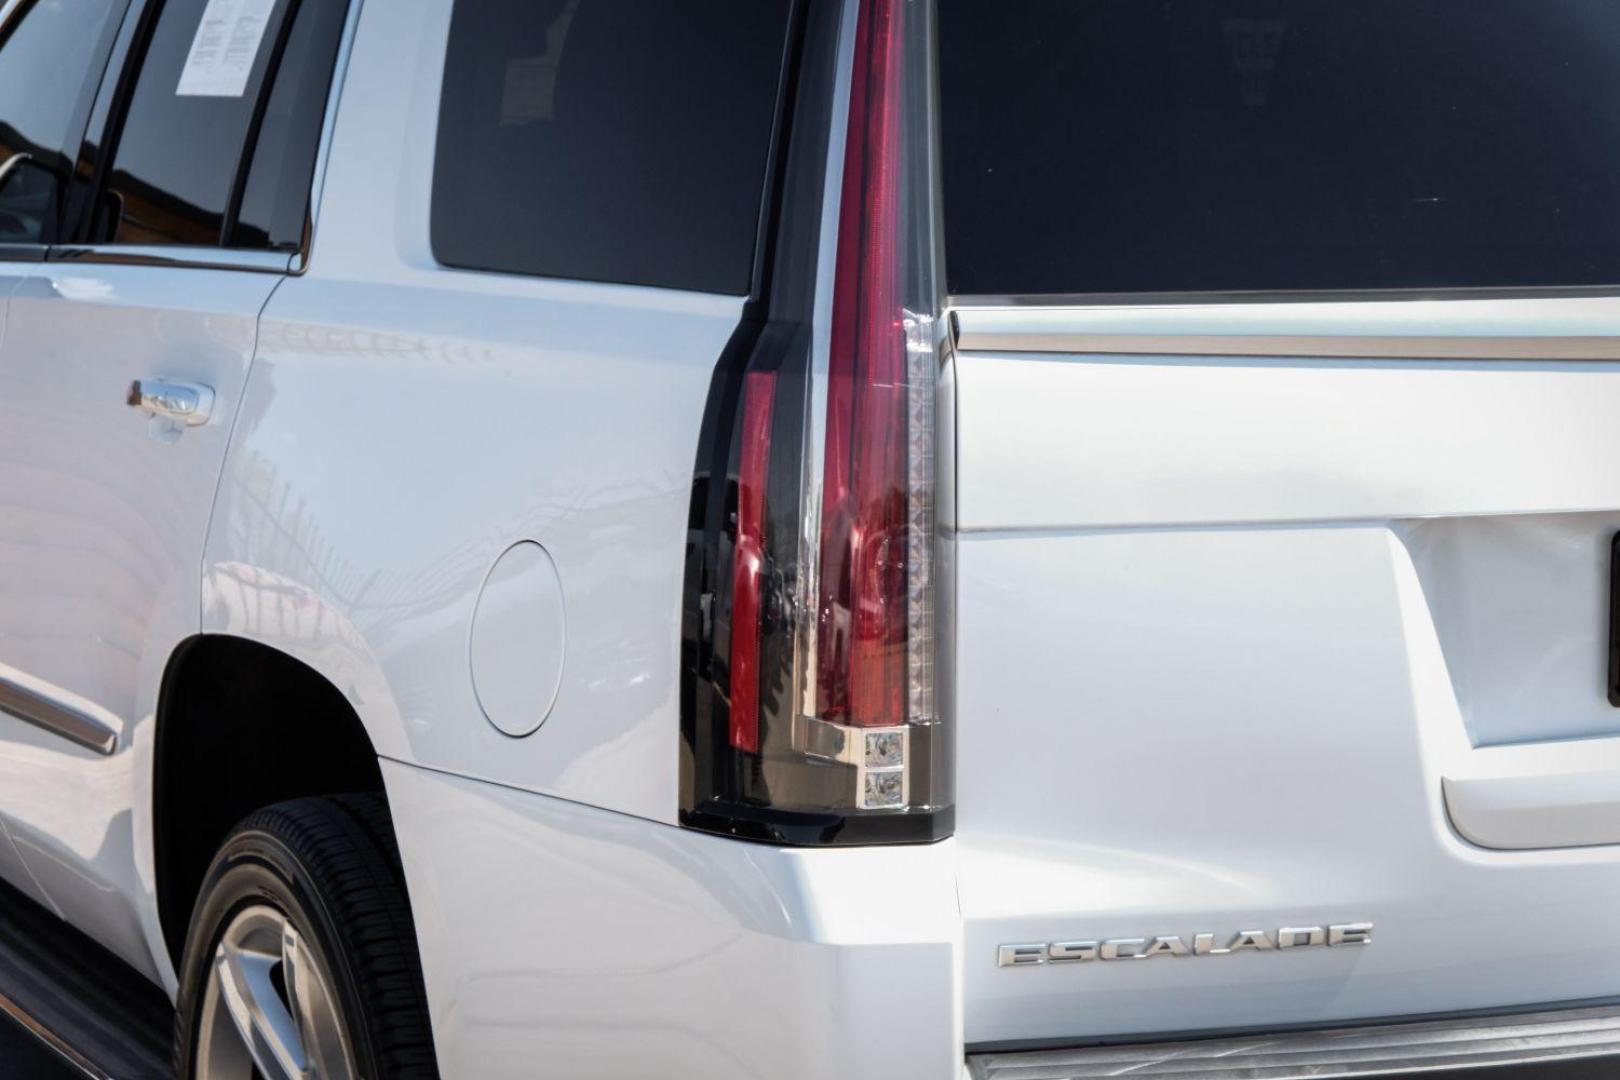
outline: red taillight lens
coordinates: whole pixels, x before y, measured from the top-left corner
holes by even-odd
[[[902,57],[899,10],[896,0],[869,0],[859,16],[842,191],[828,389],[822,518],[817,675],[821,718],[858,727],[890,726],[906,722],[908,500],[906,331],[901,292],[900,142]]]
[[[765,552],[765,494],[776,377],[774,372],[749,372],[744,381],[742,438],[737,503],[737,526],[734,552],[730,671],[732,691],[730,719],[730,743],[736,749],[755,754],[760,748],[760,723],[759,702],[761,613],[763,600]]]
[[[951,830],[950,733],[935,704],[934,451],[937,376],[944,346],[937,281],[932,86],[932,0],[850,0],[858,6],[852,26],[842,5],[811,6],[808,19],[826,18],[826,41],[851,58],[841,178],[836,191],[821,191],[826,173],[828,97],[800,95],[807,143],[799,202],[789,199],[797,247],[780,253],[774,267],[804,291],[769,314],[742,363],[717,371],[698,474],[701,544],[690,548],[686,610],[692,692],[683,719],[683,822],[723,832],[794,844],[938,839]],[[837,206],[834,265],[819,263],[827,211]],[[829,83],[840,65],[822,67]]]

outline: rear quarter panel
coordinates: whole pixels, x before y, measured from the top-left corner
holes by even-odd
[[[687,514],[699,428],[714,363],[740,318],[741,299],[440,270],[427,247],[435,134],[449,1],[366,5],[346,80],[310,272],[283,284],[269,306],[217,503],[205,564],[204,630],[245,636],[283,650],[324,673],[349,697],[384,757],[672,822],[676,813],[679,614]],[[557,703],[541,730],[524,740],[504,736],[483,718],[469,671],[469,634],[479,588],[499,554],[522,539],[542,542],[558,567],[566,616],[565,661]]]

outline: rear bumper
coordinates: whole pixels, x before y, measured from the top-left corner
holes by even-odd
[[[548,1075],[623,1080],[645,1077],[958,1080],[962,1072],[961,919],[956,897],[955,843],[879,849],[791,850],[731,840],[390,762],[383,762],[419,938],[441,1071],[445,1077],[490,1080]]]
[[[1608,1067],[1589,1075],[1613,1075],[1606,1069],[1620,1070],[1620,1004],[1529,1013],[1194,1041],[1031,1052],[972,1055],[968,1061],[971,1080],[1070,1080],[1127,1075],[1133,1078],[1199,1078],[1203,1080],[1319,1080],[1478,1070],[1482,1077],[1506,1080],[1519,1068],[1540,1070],[1554,1063],[1587,1061]]]
[[[1106,1075],[1314,1080],[1481,1068],[1487,1080],[1509,1080],[1512,1067],[1620,1055],[1620,1005],[1181,1042],[967,1055],[963,1046],[963,916],[958,901],[958,842],[908,847],[800,851],[737,841],[384,761],[420,944],[441,1070],[445,1077],[490,1080],[546,1075],[623,1080],[696,1076],[785,1080],[960,1080],[965,1066],[975,1080],[1073,1080]],[[1173,1030],[1186,1018],[1161,1009],[1142,1018]]]

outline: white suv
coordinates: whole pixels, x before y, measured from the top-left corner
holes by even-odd
[[[1620,515],[1620,5],[1591,0],[0,0],[0,868],[15,921],[49,909],[119,962],[37,965],[57,997],[10,985],[0,931],[0,1004],[96,1075],[167,1069],[146,1035],[62,1029],[76,985],[136,973],[177,1006],[176,1066],[185,1077],[745,1078],[1332,1077],[1602,1057],[1620,1044],[1620,658],[1613,568]]]

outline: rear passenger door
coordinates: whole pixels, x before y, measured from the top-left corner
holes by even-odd
[[[137,6],[122,23],[73,173],[83,185],[67,192],[63,239],[29,270],[15,292],[0,360],[6,418],[0,429],[0,515],[8,540],[0,571],[0,692],[7,695],[0,727],[0,810],[33,876],[66,917],[150,973],[160,943],[149,893],[151,726],[162,671],[176,646],[199,629],[198,574],[208,517],[237,402],[253,355],[259,313],[304,246],[314,161],[347,0],[167,0]]]

